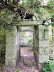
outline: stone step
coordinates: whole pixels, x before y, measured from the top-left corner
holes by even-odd
[[[28,57],[27,55],[26,57],[22,57],[23,63],[24,64],[27,66],[34,66],[35,62],[34,57],[32,56]]]

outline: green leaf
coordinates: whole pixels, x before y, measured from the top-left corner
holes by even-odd
[[[17,9],[18,8],[14,8],[15,12]]]

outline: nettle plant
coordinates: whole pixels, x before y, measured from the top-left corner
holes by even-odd
[[[42,70],[44,71],[42,72],[54,72],[54,65],[53,61],[45,61],[44,66]]]

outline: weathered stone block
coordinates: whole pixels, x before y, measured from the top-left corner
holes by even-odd
[[[38,63],[37,65],[39,70],[42,69],[43,66],[42,63]]]
[[[44,63],[44,62],[49,60],[49,55],[39,54],[38,62],[40,63]]]
[[[48,26],[43,25],[39,25],[39,30],[48,30]]]
[[[43,36],[44,32],[43,30],[39,32],[39,40],[43,40],[44,34]]]
[[[39,48],[39,54],[42,54],[49,55],[49,48]]]
[[[39,43],[39,47],[49,47],[49,41],[47,40],[40,40]]]
[[[40,40],[47,39],[48,39],[48,27],[46,26],[39,25],[39,38]]]
[[[9,37],[7,38],[6,39],[6,44],[15,44],[16,40],[16,38],[12,37],[13,38]]]
[[[48,40],[49,36],[49,32],[47,31],[45,31],[45,39]]]
[[[9,37],[9,35],[10,34],[11,37],[15,37],[16,35],[16,31],[12,31],[14,30],[10,31],[9,30],[5,32],[9,33],[8,34],[6,34],[6,37]]]
[[[7,44],[6,47],[6,65],[13,65],[11,64],[16,65],[15,62],[16,64],[16,57],[15,50],[15,46],[13,44],[9,45],[11,44]]]

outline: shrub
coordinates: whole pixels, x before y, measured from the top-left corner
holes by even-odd
[[[20,72],[20,69],[16,69],[16,72]]]
[[[42,72],[54,72],[54,65],[53,61],[45,61],[44,66],[42,70],[44,71]]]
[[[49,7],[53,6],[53,3],[54,1],[49,0],[47,3],[48,8]]]
[[[31,36],[28,40],[28,43],[33,43],[33,38]]]

